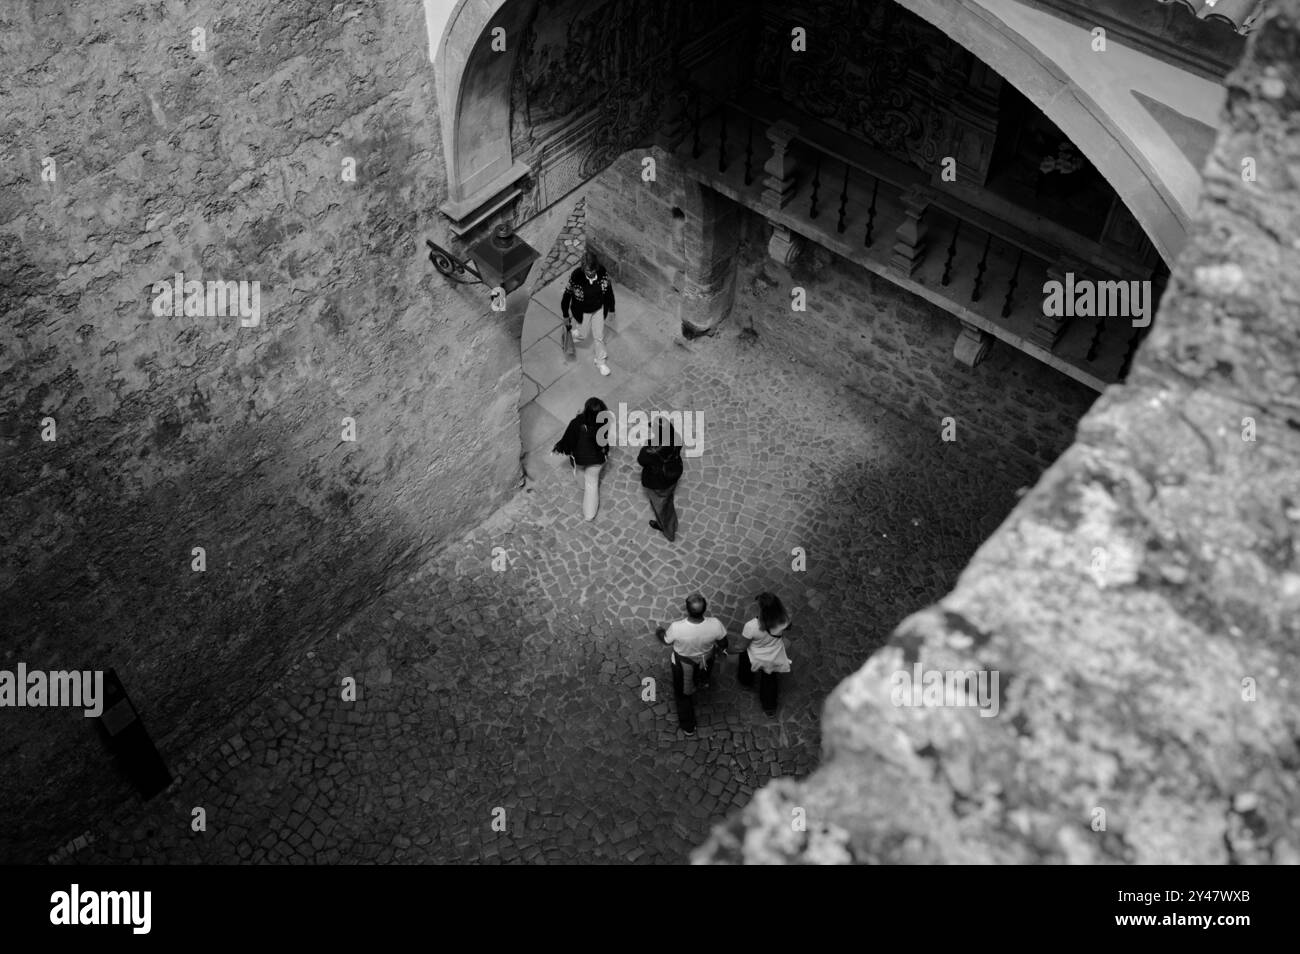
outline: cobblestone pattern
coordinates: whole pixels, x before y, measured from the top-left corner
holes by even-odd
[[[974,442],[942,443],[935,428],[924,428],[840,388],[750,336],[728,334],[672,349],[682,383],[657,395],[658,406],[705,413],[705,455],[688,461],[677,499],[683,527],[675,545],[651,532],[632,449],[616,449],[603,481],[601,513],[593,524],[582,521],[580,488],[564,462],[541,474],[536,485],[318,645],[230,727],[226,744],[178,770],[176,786],[149,806],[127,808],[70,858],[75,861],[208,862],[682,862],[710,828],[775,776],[809,774],[819,755],[821,702],[904,617],[948,590],[972,553],[1014,505],[1018,483],[989,466],[998,449]],[[765,718],[756,698],[737,687],[732,657],[698,704],[699,736],[690,740],[677,730],[666,649],[653,638],[653,626],[681,615],[681,598],[698,587],[737,641],[756,592],[769,587],[786,599],[799,628],[777,718]],[[342,677],[358,679],[359,701],[341,702]],[[207,809],[207,832],[190,831],[195,806]],[[807,550],[807,572],[792,571],[791,549]],[[490,569],[495,547],[503,547],[508,569]],[[657,700],[642,701],[646,678],[656,679]],[[505,832],[492,830],[494,808],[504,808]]]
[[[812,779],[768,788],[694,855],[698,860],[762,862],[851,859],[861,863],[1229,865],[1299,864],[1300,616],[1300,406],[1297,402],[1300,186],[1300,159],[1300,0],[1274,0],[1232,77],[1217,145],[1206,165],[1204,199],[1153,326],[1125,386],[1110,388],[1079,424],[1078,437],[962,571],[959,584],[937,605],[908,618],[826,704],[823,715],[823,763]],[[962,705],[898,705],[894,673],[914,665],[928,671],[1000,673],[997,716]],[[790,804],[807,806],[808,837],[789,831]],[[1240,157],[1254,156],[1267,177],[1243,182]]]
[[[284,0],[269,17],[261,4],[229,2],[209,10],[106,0],[74,10],[18,4],[0,6],[0,33],[25,40],[5,44],[0,117],[0,314],[0,599],[5,657],[47,670],[115,668],[134,699],[149,698],[153,737],[182,749],[196,746],[345,615],[409,573],[429,544],[473,527],[508,499],[518,485],[518,348],[483,297],[448,283],[430,264],[422,239],[452,245],[437,207],[448,197],[422,5],[361,2],[348,6]],[[131,796],[129,787],[110,785],[112,761],[86,722],[6,709],[0,755],[0,858],[12,858],[20,837],[41,841]],[[155,316],[155,284],[181,272],[188,279],[260,282],[259,325],[245,328],[235,316]],[[190,29],[207,28],[208,51],[190,49]],[[42,156],[57,159],[56,181],[41,182]],[[57,441],[42,441],[40,421],[57,421]],[[206,549],[207,570],[192,571],[193,547]],[[357,441],[341,442],[345,416],[357,424]],[[344,159],[357,160],[357,181],[342,181]]]
[[[541,279],[537,283],[538,288],[544,287],[557,278],[568,273],[580,264],[584,248],[585,234],[586,198],[582,197],[575,205],[568,217],[558,238],[541,267]]]

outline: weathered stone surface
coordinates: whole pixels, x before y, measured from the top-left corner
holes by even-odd
[[[0,347],[0,526],[0,584],[6,660],[48,669],[116,667],[165,757],[174,758],[256,692],[305,643],[370,600],[434,544],[495,508],[516,484],[518,345],[479,289],[452,289],[432,270],[422,243],[425,234],[447,245],[436,207],[446,194],[421,5],[236,4],[192,13],[111,1],[7,6],[0,17],[3,52],[0,189],[0,285],[6,327]],[[8,840],[68,829],[96,805],[130,797],[88,721],[65,710],[5,710],[0,857],[15,857]],[[236,317],[154,317],[152,285],[180,271],[189,279],[261,282],[261,326],[241,328]],[[191,572],[191,549],[206,548],[207,572]],[[344,416],[357,423],[357,442],[340,441]],[[205,28],[206,53],[191,50],[191,30]],[[57,441],[41,442],[41,421],[57,422]],[[356,182],[341,181],[344,158],[356,158]],[[55,182],[40,180],[45,156],[57,161]]]
[[[701,457],[687,459],[676,497],[682,526],[674,544],[652,531],[634,447],[615,447],[602,482],[597,520],[583,520],[580,489],[566,463],[552,457],[518,496],[293,660],[209,745],[181,764],[178,785],[145,806],[130,802],[41,846],[53,854],[90,826],[87,845],[62,852],[75,863],[111,863],[126,857],[160,863],[358,860],[388,850],[400,862],[682,863],[715,822],[746,803],[770,778],[812,771],[822,740],[818,714],[827,694],[887,636],[894,622],[946,593],[975,549],[1010,511],[1020,478],[996,470],[1000,448],[972,442],[954,449],[933,439],[933,430],[841,388],[818,369],[792,361],[780,347],[726,331],[669,352],[674,375],[645,394],[637,406],[696,410],[706,420]],[[735,638],[764,588],[779,592],[798,622],[776,719],[765,716],[756,693],[740,687],[731,655],[697,700],[698,738],[688,739],[678,730],[666,648],[652,636],[654,627],[680,615],[682,598],[698,587]],[[772,800],[765,814],[790,828],[793,807],[803,807],[814,858],[847,861],[843,833],[825,823],[822,803]],[[627,302],[611,352],[655,317]],[[188,827],[194,805],[219,806],[202,836]],[[358,678],[358,702],[342,702],[339,678]],[[505,809],[505,831],[491,827],[496,807]],[[784,844],[783,853],[801,850],[803,835]],[[791,560],[794,546],[805,548],[806,566]],[[498,547],[506,559],[500,572],[492,566]]]
[[[1293,173],[1300,159],[1296,120],[1300,97],[1300,0],[1278,0],[1231,83],[1228,122],[1209,165],[1207,197],[1155,327],[1126,386],[1108,391],[1083,421],[1079,438],[974,557],[952,594],[902,622],[885,647],[834,692],[824,711],[823,767],[804,783],[779,789],[786,804],[817,805],[820,820],[843,828],[856,861],[1228,863],[1292,862],[1300,859],[1295,831],[1300,821],[1300,688],[1296,684],[1300,607],[1300,429],[1295,322],[1300,299],[1300,186]],[[927,670],[996,670],[1000,675],[999,712],[988,719],[972,708],[895,706],[891,700],[891,676],[919,662]],[[809,860],[807,847],[777,839],[757,805],[719,830],[695,855],[701,861]],[[1244,155],[1258,159],[1259,182],[1242,183],[1239,173]],[[1243,440],[1245,417],[1255,420],[1257,440]]]
[[[945,417],[955,419],[955,450],[977,443],[1000,449],[990,460],[1031,482],[1069,446],[1076,424],[1095,398],[1096,393],[1014,348],[993,344],[977,368],[966,367],[953,355],[953,338],[963,327],[946,312],[818,246],[811,249],[787,268],[770,259],[762,250],[773,227],[760,216],[749,213],[744,221],[745,242],[738,256],[738,291],[732,319],[741,327],[751,327],[763,341],[824,372],[834,382],[908,416],[940,439]],[[792,309],[792,288],[804,288],[806,311]]]
[[[735,254],[738,246],[743,212],[733,203],[685,175],[677,158],[657,146],[626,153],[588,186],[591,201],[586,214],[586,233],[592,247],[607,258],[614,278],[660,308],[676,316],[688,333],[703,333],[714,329],[729,317],[736,294]],[[642,159],[654,159],[655,179],[644,179]]]

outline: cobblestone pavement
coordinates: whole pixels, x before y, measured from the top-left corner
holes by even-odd
[[[836,682],[857,668],[902,617],[946,593],[969,558],[1034,478],[1006,448],[940,440],[939,421],[909,421],[769,350],[733,325],[718,336],[672,347],[680,372],[656,397],[659,406],[705,413],[705,454],[688,461],[678,494],[682,530],[674,545],[651,531],[631,448],[615,450],[603,481],[600,516],[590,525],[581,519],[580,489],[564,463],[549,468],[497,515],[459,540],[317,647],[239,717],[221,748],[177,769],[178,783],[149,805],[129,807],[70,860],[82,862],[682,862],[716,823],[776,775],[810,773],[819,754],[819,707]],[[736,686],[734,656],[698,702],[699,737],[689,739],[677,729],[666,649],[653,638],[654,625],[681,616],[681,600],[692,589],[701,589],[736,641],[755,594],[766,587],[783,596],[798,625],[777,719],[764,717],[756,697]],[[357,679],[358,701],[345,703],[339,686],[346,675]],[[193,808],[205,808],[207,831],[191,831]],[[794,547],[806,550],[806,573],[791,569]],[[657,700],[642,701],[646,678],[656,680]],[[493,570],[494,547],[506,557],[505,570]]]
[[[562,276],[567,276],[581,261],[585,245],[585,205],[586,201],[585,197],[578,200],[569,214],[561,231],[547,257],[539,266],[539,280],[536,287],[542,287]]]

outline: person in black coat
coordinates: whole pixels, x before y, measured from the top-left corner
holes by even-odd
[[[553,448],[553,452],[568,456],[575,471],[581,467],[584,484],[583,514],[586,520],[593,520],[597,514],[599,503],[598,497],[600,476],[609,452],[609,428],[605,426],[611,417],[605,404],[599,397],[591,397],[585,403],[583,411],[572,419],[563,435]]]
[[[608,355],[604,343],[605,320],[615,318],[615,301],[613,285],[604,267],[593,252],[587,251],[584,255],[583,264],[572,272],[561,301],[561,312],[567,325],[572,318],[571,331],[574,342],[584,340],[586,333],[586,319],[589,315],[595,349],[594,362],[602,375],[609,375],[611,371],[607,364]]]
[[[655,517],[649,524],[654,529],[662,532],[668,541],[674,541],[678,527],[678,516],[675,508],[674,493],[683,472],[682,445],[668,417],[658,417],[654,423],[651,441],[639,451],[637,462],[642,468],[641,480]]]

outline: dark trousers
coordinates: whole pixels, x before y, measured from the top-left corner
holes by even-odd
[[[697,686],[708,684],[712,674],[714,657],[710,657],[707,666],[701,666],[691,659],[681,657],[673,652],[671,660],[674,690],[680,726],[683,730],[689,732],[694,730],[696,726],[694,703],[694,696]]]
[[[654,516],[667,540],[671,542],[675,539],[678,528],[678,516],[675,508],[674,499],[676,483],[663,490],[643,488],[649,500]]]
[[[762,707],[765,711],[771,711],[777,708],[779,700],[779,690],[778,673],[760,671],[758,673],[759,696]],[[747,652],[741,651],[739,655],[738,666],[738,680],[742,686],[749,687],[753,686],[755,674],[751,666]]]

